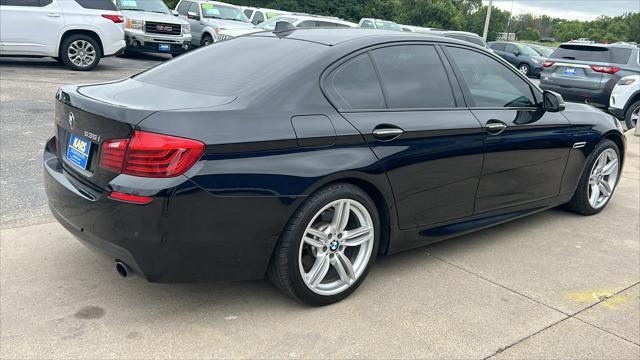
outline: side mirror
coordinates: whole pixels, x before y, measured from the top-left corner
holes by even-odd
[[[543,93],[543,107],[545,111],[552,112],[559,112],[565,110],[565,103],[561,95],[555,92],[545,90]]]
[[[172,15],[175,16],[179,16],[179,12],[178,14],[177,10],[171,10]]]
[[[188,18],[191,19],[196,20],[200,20],[200,16],[198,15],[194,12],[188,12],[187,15]]]

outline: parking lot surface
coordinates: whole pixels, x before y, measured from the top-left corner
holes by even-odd
[[[117,274],[112,260],[102,258],[84,247],[54,221],[47,208],[43,190],[40,159],[44,143],[53,130],[53,96],[59,84],[84,83],[117,79],[132,75],[164,60],[158,57],[140,57],[132,59],[105,58],[95,72],[74,73],[53,61],[0,59],[1,136],[0,233],[0,354],[2,358],[438,358],[640,358],[640,139],[628,132],[629,146],[623,177],[611,203],[599,216],[585,217],[556,209],[477,233],[388,257],[380,258],[362,288],[343,302],[323,308],[307,308],[287,298],[265,281],[182,285],[150,284],[138,278],[123,280]]]

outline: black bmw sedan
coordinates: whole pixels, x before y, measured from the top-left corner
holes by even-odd
[[[564,104],[560,95],[540,90],[501,58],[472,44],[438,36],[357,29],[338,30],[310,29],[258,33],[214,44],[165,63],[126,80],[91,85],[65,86],[58,90],[55,115],[56,135],[49,140],[44,151],[44,176],[50,207],[56,218],[81,241],[107,255],[123,277],[134,274],[153,282],[183,282],[269,278],[284,292],[305,303],[321,306],[346,298],[362,283],[377,257],[464,234],[564,204],[571,210],[587,215],[599,213],[612,198],[623,164],[626,140],[613,117],[584,104]]]

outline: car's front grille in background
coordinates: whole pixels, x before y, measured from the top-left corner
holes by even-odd
[[[145,21],[145,32],[148,33],[154,34],[175,35],[181,35],[181,25],[177,24],[164,23]]]

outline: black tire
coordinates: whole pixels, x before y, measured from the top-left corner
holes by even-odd
[[[528,64],[524,63],[522,63],[518,65],[518,70],[522,72],[522,73],[528,77],[531,75],[531,68]],[[522,71],[526,68],[526,72]]]
[[[640,100],[639,100],[629,106],[625,115],[625,122],[628,130],[634,129],[637,125],[637,119],[635,124],[632,120],[632,114],[640,108]]]
[[[377,208],[369,196],[361,188],[348,184],[339,183],[321,189],[307,198],[297,211],[293,214],[281,236],[273,255],[268,273],[269,278],[275,286],[286,294],[303,303],[313,306],[322,306],[338,302],[352,294],[363,282],[375,261],[378,251],[380,232],[380,221]],[[307,227],[317,213],[330,203],[340,199],[349,199],[356,200],[366,208],[370,215],[373,222],[374,233],[373,248],[367,264],[361,275],[346,289],[336,295],[321,295],[314,292],[307,287],[299,270],[299,255],[300,245]]]
[[[613,192],[605,204],[599,208],[592,207],[588,199],[589,183],[591,172],[596,161],[603,152],[608,149],[613,149],[617,154],[619,161],[618,167],[620,164],[620,151],[617,145],[612,140],[605,139],[599,143],[588,158],[586,163],[576,191],[572,199],[566,206],[568,210],[587,216],[598,214],[605,208],[615,192],[615,187],[613,188]],[[618,181],[619,179],[620,173],[618,176]]]
[[[100,61],[102,54],[99,44],[90,36],[82,34],[76,34],[66,37],[62,42],[61,47],[59,51],[60,57],[65,65],[69,68],[75,71],[88,71],[92,70],[97,66]],[[68,54],[70,45],[77,41],[85,41],[89,43],[93,48],[95,52],[95,57],[92,62],[87,65],[81,66],[74,64]]]
[[[209,35],[206,35],[202,38],[201,42],[201,46],[207,46],[213,44],[214,42],[213,38]]]

